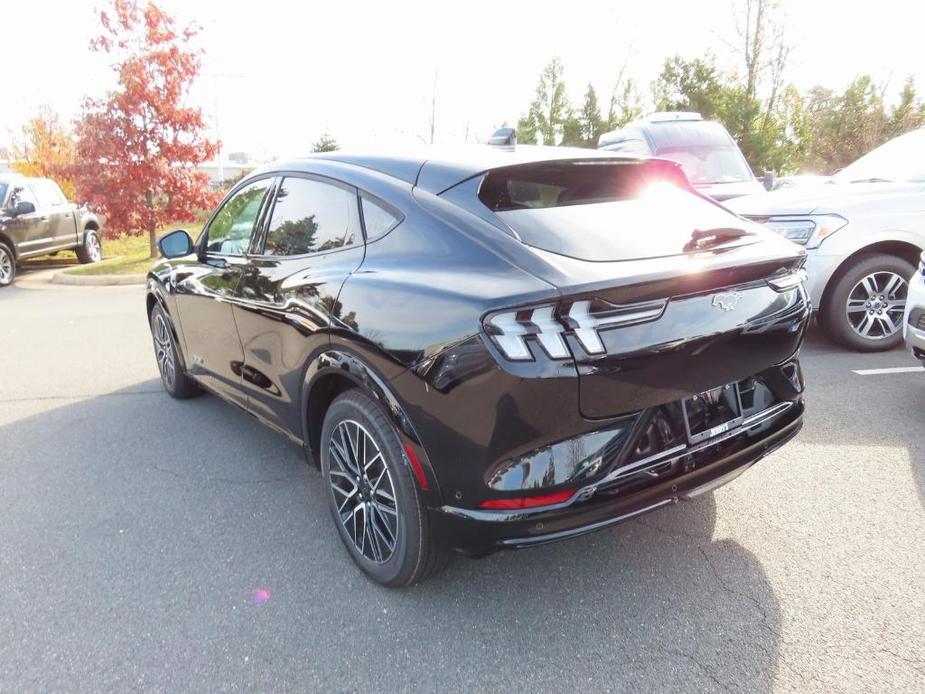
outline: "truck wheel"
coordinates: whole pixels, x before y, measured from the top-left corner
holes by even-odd
[[[99,262],[102,258],[101,242],[98,233],[94,230],[89,230],[85,232],[84,243],[76,249],[76,254],[80,262],[84,264]]]
[[[826,303],[821,307],[820,316],[823,329],[832,340],[845,347],[860,352],[869,352],[889,350],[899,346],[903,340],[902,331],[909,280],[915,272],[915,268],[904,259],[889,254],[863,255],[841,275],[834,286]]]
[[[4,243],[0,242],[0,287],[7,286],[12,283],[15,276],[16,268],[16,264],[14,256],[11,249]]]

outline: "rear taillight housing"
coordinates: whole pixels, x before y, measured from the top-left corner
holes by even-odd
[[[536,359],[531,344],[535,344],[548,357],[555,360],[567,359],[572,356],[566,341],[566,335],[573,335],[583,350],[589,355],[605,354],[605,348],[599,334],[601,330],[656,320],[662,316],[668,300],[659,300],[627,305],[615,305],[599,299],[589,299],[527,307],[488,314],[483,323],[485,332],[505,358],[514,361],[530,361]]]

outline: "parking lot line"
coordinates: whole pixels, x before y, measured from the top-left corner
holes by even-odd
[[[868,369],[853,370],[853,373],[863,376],[895,374],[919,372],[925,371],[925,367],[918,366],[916,367],[896,367],[890,368]]]

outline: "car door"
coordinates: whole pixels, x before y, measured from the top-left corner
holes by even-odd
[[[243,386],[249,397],[248,408],[265,423],[297,438],[302,436],[300,398],[305,366],[310,357],[329,346],[331,329],[349,325],[353,315],[343,312],[336,299],[345,279],[362,264],[365,250],[359,217],[357,192],[354,188],[328,178],[293,174],[284,176],[273,194],[264,235],[244,271],[235,293],[234,315],[244,350]]]
[[[21,202],[30,202],[35,206],[35,212],[19,215],[9,221],[6,228],[16,246],[17,254],[21,256],[38,255],[52,247],[53,233],[49,216],[30,185],[26,183],[20,183],[15,186],[11,194],[9,207],[14,208]]]
[[[48,220],[51,239],[50,248],[57,248],[72,247],[78,242],[76,224],[73,210],[56,184],[48,179],[41,179],[34,182],[32,187]]]
[[[247,262],[246,253],[256,230],[259,226],[269,194],[275,183],[273,175],[247,183],[233,191],[213,215],[196,244],[196,257],[178,267],[175,279],[176,305],[182,332],[188,371],[206,386],[242,406],[246,406],[246,398],[241,391],[243,353],[232,310],[235,292]]]

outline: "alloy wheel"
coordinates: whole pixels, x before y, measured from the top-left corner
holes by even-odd
[[[901,329],[908,289],[908,283],[903,277],[891,271],[879,271],[865,276],[854,286],[849,294],[846,307],[848,321],[854,331],[863,338],[870,340],[879,340],[889,338]]]
[[[173,350],[169,328],[163,316],[159,312],[155,317],[153,334],[155,346],[157,364],[163,380],[169,391],[174,387],[175,379],[175,368]]]
[[[329,479],[334,495],[338,516],[349,538],[358,552],[373,563],[383,563],[389,560],[395,550],[399,531],[399,510],[390,470],[381,449],[369,431],[353,419],[339,422],[332,433],[329,446]]]
[[[101,251],[101,242],[96,234],[89,234],[86,242],[88,254],[92,262],[99,262],[102,256]]]
[[[4,248],[0,247],[0,284],[6,284],[11,281],[13,273],[13,260],[9,253]]]

